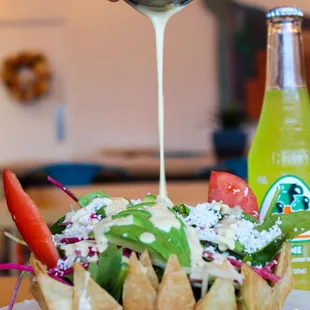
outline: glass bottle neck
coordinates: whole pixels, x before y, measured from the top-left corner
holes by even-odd
[[[266,90],[284,89],[291,88],[305,88],[306,84],[304,60],[301,24],[301,20],[294,18],[279,18],[270,20],[268,26],[267,64],[267,69]]]

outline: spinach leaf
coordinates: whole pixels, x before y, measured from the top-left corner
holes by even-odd
[[[257,266],[263,265],[263,266],[270,262],[281,249],[284,242],[285,242],[285,238],[283,237],[279,239],[271,242],[267,246],[260,250],[254,253],[245,255],[243,259],[243,262],[251,262],[252,265]]]
[[[128,202],[128,206],[133,206],[134,205],[132,201],[129,199],[125,198]]]
[[[69,281],[69,284],[70,282],[73,286],[73,273],[69,274],[63,277],[65,278],[65,279]]]
[[[50,229],[50,230],[53,235],[57,234],[61,234],[66,228],[66,226],[62,226],[59,224],[62,224],[64,222],[65,218],[65,216],[61,218],[54,224],[52,226]]]
[[[88,267],[87,270],[90,274],[91,278],[93,278],[97,283],[97,278],[99,269],[99,265],[97,263],[93,262],[91,262]],[[99,258],[100,260],[100,257]]]
[[[65,257],[65,251],[60,248],[60,246],[57,246],[57,249],[59,254],[61,258]]]
[[[109,198],[110,196],[105,192],[92,192],[85,195],[80,198],[79,198],[78,202],[77,202],[80,207],[84,207],[88,205],[93,199],[98,198]]]
[[[245,246],[242,244],[237,240],[235,240],[235,246],[233,250],[234,255],[233,253],[234,256],[235,254],[235,253],[242,256],[245,254]]]
[[[261,232],[261,231],[268,230],[273,227],[277,222],[282,232],[282,235],[274,239],[262,249],[261,249],[256,252],[246,255],[243,260],[246,261],[251,261],[255,265],[263,265],[271,260],[279,251],[284,243],[289,241],[293,239],[297,236],[310,230],[310,212],[306,211],[300,211],[288,214],[274,215],[267,217],[262,224],[256,226],[256,229]]]
[[[276,188],[276,190],[269,207],[265,216],[266,219],[270,217],[271,216],[278,199],[281,191],[280,190],[279,188]]]
[[[110,294],[118,301],[121,299],[124,282],[126,278],[128,270],[128,265],[127,263],[123,263],[121,267],[121,269],[117,277],[114,285],[112,289],[111,287],[111,291]]]
[[[105,208],[104,206],[102,207],[98,209],[97,208],[96,215],[99,216],[100,214],[101,218],[105,218],[106,217]]]
[[[264,220],[264,222],[255,227],[259,231],[269,230],[273,226],[274,226],[279,219],[279,226],[282,232],[286,235],[287,239],[292,239],[301,234],[310,230],[310,211],[300,211],[287,214],[279,214],[281,215],[276,214],[269,217]]]
[[[259,223],[259,221],[254,217],[249,214],[248,214],[244,212],[243,212],[241,216],[241,219],[243,219],[247,221],[249,221],[255,224],[255,223]]]
[[[98,264],[94,262],[90,263],[88,269],[90,273],[92,278],[103,288],[109,293],[118,301],[121,295],[121,289],[123,286],[123,282],[125,279],[127,269],[124,265],[122,261],[122,248],[118,249],[116,245],[110,244],[106,250],[99,255],[99,260]]]
[[[164,269],[161,267],[157,266],[153,266],[155,272],[158,278],[159,282],[160,283],[161,283],[164,273]]]
[[[183,216],[183,217],[187,217],[188,216],[190,212],[190,208],[188,207],[184,204],[178,204],[173,207],[173,210],[177,213]]]

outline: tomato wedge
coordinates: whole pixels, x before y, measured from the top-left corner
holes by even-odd
[[[14,173],[7,169],[3,169],[3,180],[5,196],[9,210],[18,230],[27,244],[38,260],[47,265],[48,268],[52,268],[56,266],[59,258],[59,254],[52,240],[52,235],[47,225],[36,206],[29,196],[24,191],[19,181]]]
[[[231,207],[238,205],[247,213],[253,216],[258,217],[258,207],[257,200],[251,189],[250,189],[245,181],[234,175],[229,173],[223,172],[218,172],[212,171],[209,184],[208,202],[217,201],[221,201]]]

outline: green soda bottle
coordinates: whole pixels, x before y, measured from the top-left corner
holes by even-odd
[[[249,152],[248,161],[249,184],[257,197],[262,217],[266,214],[268,208],[277,189],[281,191],[273,209],[273,213],[285,213],[296,212],[309,209],[310,189],[310,163],[309,159],[310,145],[310,102],[306,83],[302,36],[302,23],[303,11],[294,7],[282,7],[274,9],[267,13],[268,27],[267,68],[266,86],[263,106],[255,136]],[[296,283],[295,289],[304,290],[310,290],[310,232],[301,230],[301,235],[292,241],[292,255],[293,271]]]

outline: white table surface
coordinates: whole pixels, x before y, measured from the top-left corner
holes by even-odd
[[[284,310],[310,310],[310,292],[300,291],[293,291],[288,297],[285,305],[283,309]],[[40,310],[40,308],[37,303],[36,301],[26,301],[19,303],[14,306],[14,310]],[[4,308],[0,308],[0,310],[7,310],[8,307],[2,307]]]

